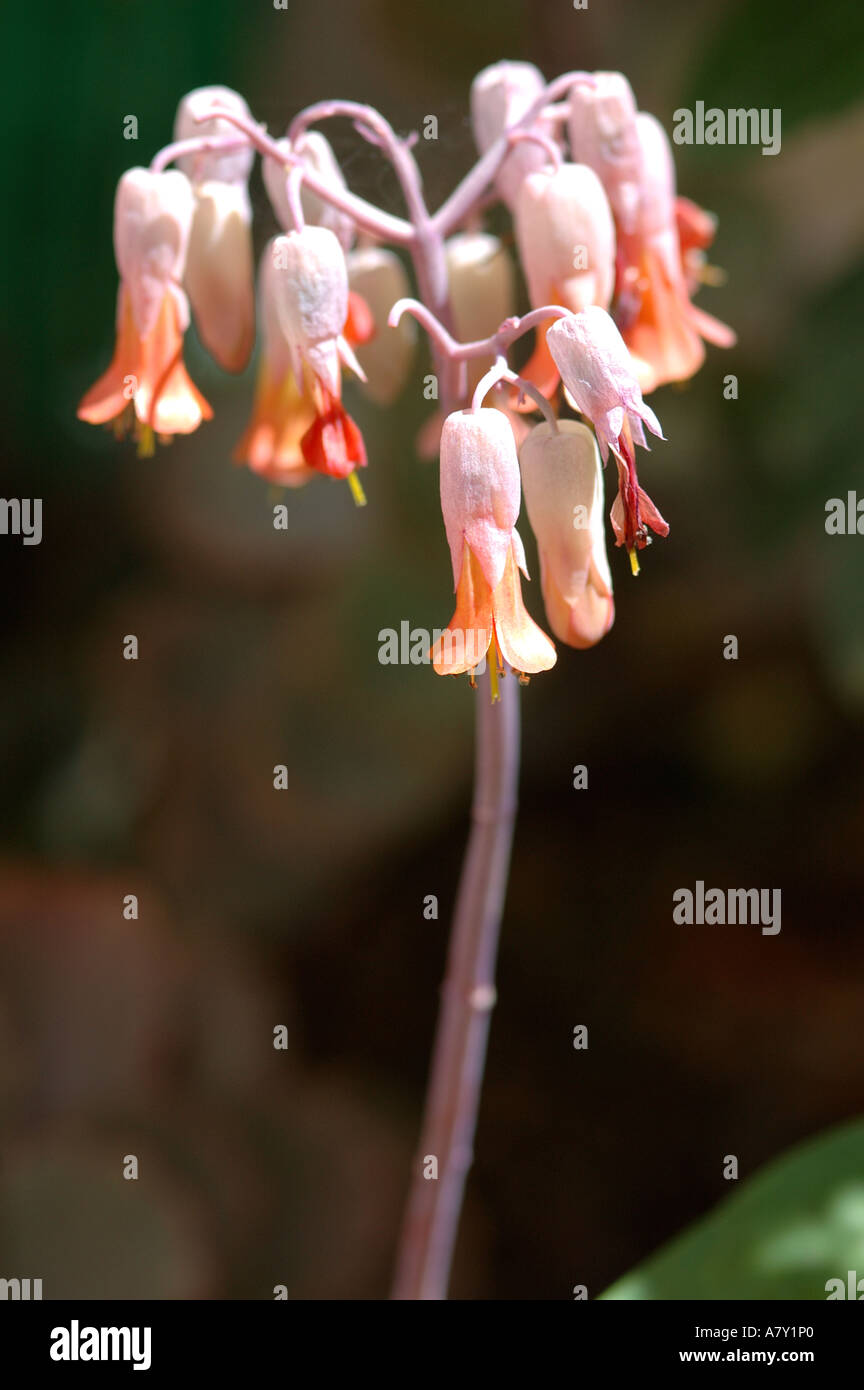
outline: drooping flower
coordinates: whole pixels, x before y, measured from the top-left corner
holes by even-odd
[[[660,438],[664,437],[657,416],[643,400],[626,345],[609,314],[593,305],[580,313],[559,318],[547,331],[547,342],[572,405],[592,423],[605,464],[610,447],[615,456],[619,473],[619,490],[610,515],[618,546],[626,545],[634,573],[638,573],[637,551],[649,544],[648,529],[664,537],[670,529],[649,497],[639,485],[635,461],[635,444],[647,447],[643,425]]]
[[[120,277],[116,321],[117,337],[111,366],[82,399],[77,412],[80,419],[99,425],[113,420],[118,435],[131,427],[138,442],[139,457],[152,454],[154,434],[165,438],[195,430],[202,420],[212,418],[212,409],[188,377],[182,359],[183,336],[189,323],[189,304],[181,285],[195,202],[189,180],[180,171],[155,172],[142,168],[127,170],[118,184],[114,215],[114,249]]]
[[[348,478],[358,505],[365,501],[355,470],[366,465],[366,452],[360,430],[341,404],[341,362],[364,376],[344,333],[350,323],[348,282],[344,256],[335,235],[327,229],[311,226],[273,239],[266,247],[259,276],[261,311],[265,340],[252,419],[234,455],[273,481],[295,486],[307,481],[313,470],[337,478]]]
[[[346,255],[350,292],[368,308],[371,322],[360,335],[357,356],[367,378],[364,389],[367,395],[379,405],[389,405],[399,396],[413,361],[417,331],[415,321],[406,313],[395,328],[388,327],[389,310],[400,299],[410,295],[410,285],[403,261],[393,252],[383,247],[369,246],[349,251]],[[357,329],[353,325],[354,337],[346,328],[345,337],[358,343]]]
[[[541,584],[547,617],[554,634],[565,643],[581,650],[595,645],[610,629],[615,618],[611,575],[606,554],[603,506],[603,473],[594,435],[588,427],[573,420],[560,420],[555,429],[548,421],[537,424],[520,448],[522,483],[528,516],[538,544],[541,570]]]
[[[484,154],[506,129],[521,117],[542,93],[546,85],[543,75],[532,63],[502,60],[484,69],[474,78],[471,89],[471,113],[475,141],[480,154]],[[517,143],[504,159],[495,182],[496,192],[512,211],[521,184],[528,173],[543,167],[549,157],[538,142],[523,140]],[[549,120],[539,116],[530,128],[555,143],[555,125]]]
[[[515,269],[509,252],[498,237],[480,230],[454,234],[445,244],[452,326],[456,337],[463,342],[485,339],[493,335],[505,320],[514,313],[516,305]],[[437,410],[421,427],[416,443],[417,452],[421,458],[432,459],[439,454],[444,415]],[[492,363],[492,355],[473,358],[462,364],[458,392],[461,399],[470,394]],[[512,414],[511,423],[517,435],[522,429],[515,411],[515,393],[503,389],[499,392],[502,407]]]
[[[705,354],[702,338],[720,346],[731,347],[736,339],[731,329],[692,304],[679,232],[679,220],[686,214],[676,199],[674,162],[668,138],[660,123],[649,113],[638,113],[636,124],[642,156],[642,166],[636,235],[637,253],[637,278],[630,283],[630,304],[619,317],[624,338],[631,352],[642,389],[647,392],[665,383],[687,380],[702,366]],[[691,215],[689,222],[694,244],[704,243],[709,231],[705,213],[698,219]]]
[[[564,163],[556,171],[549,168],[529,174],[524,180],[515,203],[515,233],[532,307],[558,303],[576,313],[589,305],[609,306],[615,283],[615,230],[610,208],[599,177],[589,166]],[[558,383],[558,372],[550,356],[544,334],[538,332],[534,352],[522,372],[546,395],[551,397]],[[525,408],[534,409],[533,403],[528,401]]]
[[[279,149],[300,156],[307,167],[340,190],[346,190],[346,183],[329,142],[323,134],[315,130],[304,132],[293,146],[285,139],[276,142]],[[304,183],[301,189],[300,200],[305,221],[314,225],[325,227],[333,231],[346,253],[355,241],[355,229],[351,218],[323,200]],[[267,156],[262,163],[262,173],[266,189],[278,222],[285,231],[294,230],[294,223],[287,195],[287,168]]]
[[[551,668],[556,659],[554,646],[525,610],[521,594],[520,569],[527,575],[523,545],[515,527],[520,505],[519,467],[513,433],[505,413],[484,407],[476,412],[460,411],[447,416],[441,436],[441,501],[457,597],[456,610],[447,630],[434,644],[431,658],[438,674],[455,674],[472,670],[489,654],[491,679],[496,682],[499,668],[505,661],[522,676]]]
[[[234,150],[203,152],[179,157],[178,164],[191,180],[195,195],[195,210],[186,262],[184,279],[201,341],[217,362],[227,371],[239,372],[247,365],[254,341],[254,305],[252,237],[252,212],[248,192],[248,179],[254,157],[251,147]],[[236,129],[225,118],[196,119],[218,104],[251,120],[247,104],[240,95],[222,86],[198,88],[181,100],[175,121],[175,139],[180,140],[207,135],[237,135]]]
[[[630,84],[620,72],[597,72],[594,85],[577,84],[570,90],[568,132],[572,158],[591,167],[601,180],[614,216],[617,230],[619,259],[627,266],[635,260],[630,242],[637,232],[641,154],[636,125],[636,103]]]
[[[262,338],[251,419],[233,454],[235,462],[247,464],[251,470],[278,486],[300,487],[316,475],[304,458],[300,442],[314,422],[316,409],[309,372],[302,379],[302,391],[295,378],[289,347],[276,312],[275,269],[271,241],[265,248],[260,261],[258,280],[258,315]]]
[[[450,302],[454,332],[458,339],[465,342],[483,339],[493,335],[504,320],[515,312],[516,304],[515,272],[511,256],[498,237],[482,231],[456,233],[445,244]],[[470,359],[467,365],[467,390],[471,392],[492,361],[491,357]]]

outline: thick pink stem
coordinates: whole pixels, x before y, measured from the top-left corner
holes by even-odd
[[[397,1300],[445,1300],[467,1175],[471,1165],[491,1012],[495,1002],[495,974],[500,924],[505,900],[517,800],[519,756],[519,686],[514,676],[501,680],[499,701],[493,703],[481,689],[477,696],[477,733],[472,826],[457,897],[419,1150],[415,1156],[409,1199],[401,1239],[393,1296]],[[429,1176],[431,1158],[437,1159],[437,1177]]]

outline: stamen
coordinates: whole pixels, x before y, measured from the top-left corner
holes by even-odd
[[[705,262],[700,268],[698,274],[700,282],[710,287],[720,287],[726,284],[728,279],[728,273],[722,268]]]
[[[498,684],[498,675],[497,662],[495,658],[495,653],[492,653],[489,662],[489,672],[490,682],[491,700],[493,704],[501,699]],[[490,645],[490,653],[493,652]]]
[[[137,455],[139,459],[154,457],[155,452],[155,439],[153,427],[146,423],[141,423],[139,427],[138,436]]]
[[[632,573],[633,573],[634,577],[640,573],[640,568],[637,551],[635,547],[631,547],[628,551]]]
[[[348,475],[347,479],[356,506],[361,507],[367,505],[367,500],[360,480],[355,469]]]

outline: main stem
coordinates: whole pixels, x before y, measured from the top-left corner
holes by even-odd
[[[471,1165],[491,1012],[495,1002],[494,982],[500,924],[505,899],[517,801],[520,731],[518,681],[512,675],[500,682],[500,701],[492,703],[485,688],[478,689],[474,796],[471,831],[461,876],[452,928],[419,1151],[415,1157],[409,1200],[401,1236],[393,1298],[400,1300],[445,1300],[468,1170]],[[437,1160],[437,1175],[430,1160]]]

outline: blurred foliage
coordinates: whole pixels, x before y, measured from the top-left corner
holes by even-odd
[[[696,56],[687,77],[687,96],[682,105],[693,107],[698,99],[724,110],[742,108],[779,108],[782,113],[782,133],[785,138],[801,122],[828,115],[859,99],[864,89],[864,8],[847,0],[825,0],[817,6],[798,0],[735,0],[729,5],[715,7],[712,31],[707,43]]]
[[[601,1295],[606,1300],[706,1299],[729,1300],[818,1300],[826,1297],[826,1281],[839,1278],[846,1289],[847,1271],[864,1271],[864,1122],[859,1121],[800,1145],[745,1181],[717,1208]]]

